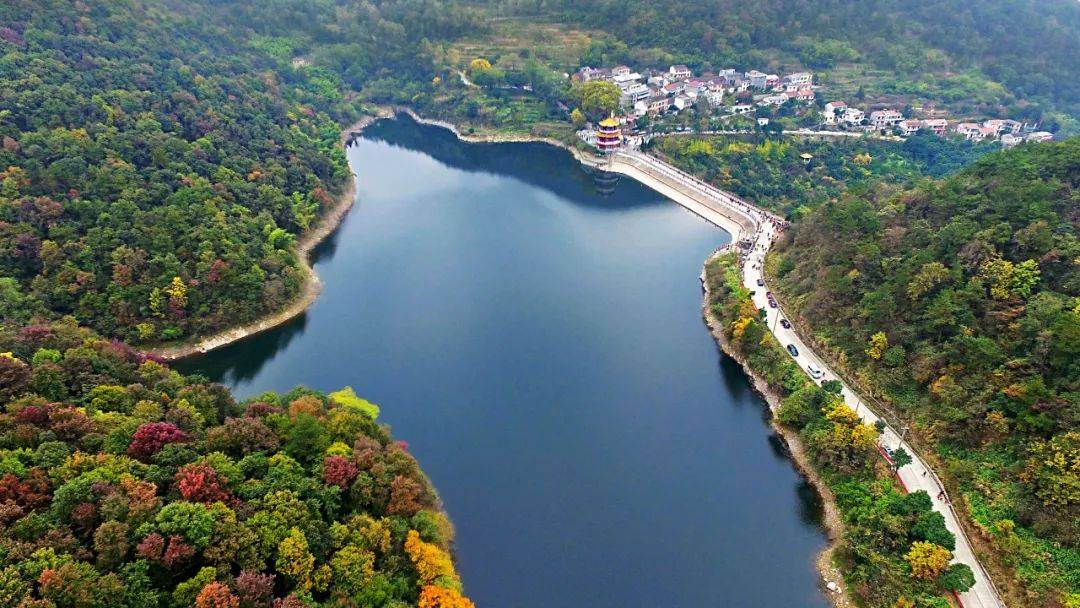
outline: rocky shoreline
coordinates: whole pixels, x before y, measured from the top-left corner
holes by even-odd
[[[780,405],[780,396],[766,381],[753,371],[742,356],[730,346],[723,330],[723,324],[712,311],[710,305],[710,292],[704,266],[700,279],[703,292],[702,311],[703,318],[719,348],[728,356],[738,363],[751,382],[752,387],[768,405],[770,412],[770,424],[786,445],[790,457],[798,469],[822,499],[823,511],[823,522],[828,541],[827,546],[816,557],[816,566],[822,578],[821,584],[827,598],[836,608],[854,608],[854,604],[847,593],[842,574],[833,562],[833,556],[843,532],[843,523],[834,495],[813,466],[808,453],[798,434],[780,424],[776,419],[776,412]],[[714,258],[715,254],[705,260],[705,266]]]

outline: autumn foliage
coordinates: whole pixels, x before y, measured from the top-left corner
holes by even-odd
[[[266,393],[250,404],[238,403],[221,387],[186,378],[121,346],[70,326],[11,336],[0,330],[0,359],[19,361],[32,376],[38,368],[63,368],[63,400],[46,399],[28,384],[0,406],[0,605],[22,608],[333,608],[368,605],[470,608],[448,550],[452,530],[441,513],[436,495],[415,459],[375,421],[378,408],[345,389],[335,398],[302,388],[280,396]]]
[[[458,591],[430,585],[422,588],[417,608],[474,608],[473,602],[467,598],[463,597]]]
[[[146,460],[157,454],[166,444],[184,442],[188,441],[188,435],[171,422],[154,422],[141,425],[135,432],[128,450],[128,455],[141,460]]]

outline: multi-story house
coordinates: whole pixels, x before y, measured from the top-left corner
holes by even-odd
[[[842,101],[827,102],[823,110],[824,122],[827,124],[836,124],[847,108],[847,104]]]
[[[690,78],[692,75],[690,68],[684,65],[673,65],[669,67],[669,73],[673,79],[683,79]]]
[[[885,109],[871,112],[870,117],[870,122],[873,127],[877,129],[884,129],[891,128],[895,126],[904,119],[903,115],[898,111],[891,109]]]
[[[922,121],[922,128],[930,131],[940,136],[944,135],[946,133],[948,126],[948,121],[944,119],[927,119]]]
[[[865,113],[860,109],[848,107],[844,110],[840,121],[848,125],[855,126],[861,124],[865,117]]]

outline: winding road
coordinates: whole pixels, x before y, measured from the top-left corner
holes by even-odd
[[[764,257],[776,236],[773,226],[767,225],[758,234],[753,248],[743,261],[744,285],[754,292],[753,301],[760,308],[766,309],[768,327],[783,346],[794,344],[799,354],[795,359],[805,374],[810,363],[815,365],[825,373],[818,383],[831,379],[837,379],[843,383],[842,394],[846,404],[857,412],[865,423],[874,424],[880,420],[887,424],[878,444],[890,453],[902,447],[912,456],[913,462],[901,468],[897,475],[909,493],[924,489],[931,498],[934,509],[944,516],[947,529],[955,535],[956,543],[953,562],[963,563],[970,567],[975,577],[975,584],[971,589],[957,595],[964,608],[1006,608],[989,577],[975,555],[939,479],[914,450],[894,429],[870,409],[848,384],[843,382],[796,332],[793,327],[786,328],[778,322],[783,316],[783,309],[769,307],[766,294],[768,287],[762,271]]]
[[[799,354],[795,358],[802,370],[809,375],[806,367],[812,363],[825,373],[816,383],[835,378],[843,383],[842,395],[846,403],[869,425],[882,421],[886,426],[877,443],[889,454],[902,446],[912,457],[913,462],[899,469],[898,477],[908,492],[923,490],[930,496],[934,510],[942,514],[947,527],[956,538],[953,562],[967,564],[975,576],[974,587],[956,596],[963,608],[1007,608],[1000,595],[976,556],[940,480],[896,430],[869,408],[862,400],[791,327],[786,328],[779,323],[784,309],[770,307],[765,293],[768,289],[762,270],[764,258],[777,236],[777,227],[785,225],[781,218],[692,176],[668,163],[636,150],[625,150],[603,159],[579,155],[579,159],[585,164],[630,176],[670,198],[687,209],[732,234],[733,243],[748,242],[749,250],[743,257],[743,283],[754,292],[753,301],[767,312],[767,326],[783,346],[794,344]]]

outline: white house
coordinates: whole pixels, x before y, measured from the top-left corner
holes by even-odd
[[[768,75],[757,70],[753,70],[746,73],[745,76],[749,82],[749,86],[754,88],[763,89],[766,87],[766,80]]]
[[[1053,140],[1053,134],[1049,132],[1043,131],[1038,131],[1030,133],[1026,137],[1026,141],[1037,142],[1045,142]]]
[[[620,97],[620,104],[624,107],[629,107],[640,101],[643,101],[649,98],[651,94],[649,87],[641,83],[636,82],[622,89],[622,93]]]
[[[782,83],[785,85],[794,85],[798,88],[808,87],[812,84],[813,74],[809,72],[797,72],[784,76]]]
[[[693,105],[693,100],[689,97],[684,94],[680,94],[675,97],[672,102],[672,107],[674,107],[677,111],[681,111]]]
[[[824,115],[824,120],[826,124],[835,124],[846,109],[848,105],[842,101],[834,101],[826,103],[823,113]]]
[[[673,65],[669,67],[669,73],[673,79],[683,79],[690,78],[692,75],[690,68],[684,65]]]
[[[958,134],[963,136],[968,139],[981,140],[982,137],[979,124],[966,122],[964,123],[960,123],[956,126],[955,131]]]
[[[723,100],[723,89],[719,90],[711,90],[706,93],[705,96],[706,101],[714,108],[720,106]]]
[[[647,112],[651,114],[664,114],[671,106],[671,99],[665,96],[651,98],[648,102]]]
[[[573,75],[573,80],[580,82],[588,82],[594,80],[606,79],[611,77],[611,71],[605,68],[593,68],[586,65]]]
[[[802,88],[797,91],[784,93],[790,98],[803,103],[808,103],[814,101],[814,93],[812,89],[806,88]]]
[[[1000,140],[1004,148],[1010,148],[1015,146],[1024,141],[1024,138],[1018,135],[1011,133],[1007,133],[1001,136]]]
[[[875,128],[880,129],[890,128],[896,125],[904,119],[901,113],[892,109],[887,109],[870,112],[870,122]]]
[[[928,119],[923,121],[922,122],[922,128],[930,131],[940,136],[946,133],[948,126],[948,121],[945,119]]]
[[[762,98],[757,105],[762,107],[775,106],[781,106],[789,100],[788,94],[782,93],[775,95],[769,95]]]
[[[753,111],[753,106],[746,104],[737,104],[732,106],[731,110],[733,114],[746,114]]]
[[[914,119],[907,119],[899,122],[897,126],[901,134],[905,136],[911,136],[918,132],[923,126],[922,120]]]
[[[991,119],[984,122],[983,126],[993,129],[996,134],[1007,133],[1018,133],[1023,125],[1020,122],[1008,119]]]
[[[844,109],[842,116],[840,120],[845,124],[853,126],[861,124],[865,117],[865,113],[860,109],[848,107],[849,108]]]

